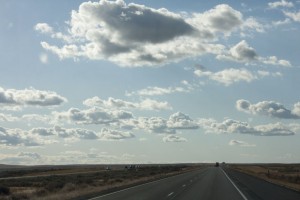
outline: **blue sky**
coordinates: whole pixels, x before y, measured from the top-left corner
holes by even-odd
[[[173,1],[109,1],[105,0],[89,2],[79,1],[13,1],[1,1],[0,17],[0,163],[15,164],[129,163],[213,162],[217,161],[236,162],[299,162],[300,104],[298,89],[299,84],[300,2],[296,1]]]

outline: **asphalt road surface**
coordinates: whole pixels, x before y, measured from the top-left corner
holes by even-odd
[[[233,200],[244,200],[243,196],[239,192],[225,175],[221,168],[216,167],[208,168],[187,173],[175,176],[161,180],[137,186],[98,197],[91,199],[94,200],[165,200]]]
[[[225,169],[226,173],[237,186],[240,190],[241,190],[248,200],[300,200],[300,193],[268,182],[254,177],[243,173],[239,172],[233,170]]]
[[[148,183],[115,192],[90,199],[91,200],[300,200],[300,193],[267,182],[242,173],[227,169],[224,170],[220,167],[212,167],[203,169],[179,175]]]

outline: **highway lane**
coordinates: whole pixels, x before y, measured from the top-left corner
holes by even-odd
[[[203,169],[179,175],[164,179],[130,188],[105,195],[90,199],[93,200],[160,200],[166,199],[167,200],[220,200],[245,200],[245,199],[226,176],[221,168],[213,167]]]
[[[226,169],[225,170],[226,172],[239,188],[246,197],[249,200],[300,200],[300,193],[274,184],[268,182],[249,175],[234,170]]]

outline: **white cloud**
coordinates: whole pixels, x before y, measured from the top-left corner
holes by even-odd
[[[5,122],[13,122],[18,120],[18,118],[13,116],[9,114],[0,113],[0,121]]]
[[[52,124],[53,122],[53,117],[48,115],[31,114],[24,114],[20,119],[20,120],[24,120],[30,123],[34,122],[35,123],[41,123],[41,122],[45,124]]]
[[[45,53],[41,53],[39,57],[39,58],[41,62],[41,63],[46,64],[48,63],[48,55]]]
[[[61,39],[67,42],[71,42],[72,41],[71,37],[63,34],[64,33],[59,32],[55,32],[53,28],[49,25],[46,23],[39,23],[34,26],[34,28],[35,30],[41,33],[50,35],[52,38]]]
[[[254,147],[257,145],[253,144],[250,144],[244,141],[236,140],[230,140],[230,142],[228,143],[230,146],[234,146],[249,147]]]
[[[151,133],[166,134],[175,134],[177,130],[197,129],[198,128],[198,124],[187,115],[180,112],[178,112],[171,115],[170,115],[169,119],[165,119],[161,117],[149,117],[151,118],[144,117],[140,117],[136,119],[126,120],[122,121],[121,126],[122,128],[135,129],[143,130]]]
[[[249,17],[249,18],[245,20],[243,24],[241,29],[244,31],[250,30],[256,30],[254,31],[259,32],[261,33],[265,32],[265,27],[254,18],[253,17]],[[243,32],[242,34],[246,34],[247,33]]]
[[[272,65],[276,65],[286,67],[290,67],[291,63],[290,62],[286,60],[278,59],[276,56],[264,57],[259,56],[254,48],[249,46],[247,42],[244,39],[237,44],[229,49],[227,53],[222,55],[218,55],[216,59],[225,60],[229,60],[237,62],[240,62],[248,64],[257,63],[262,63]]]
[[[172,108],[168,102],[164,101],[165,102],[160,102],[155,100],[149,99],[145,99],[140,102],[138,107],[142,110],[172,110]]]
[[[279,21],[281,20],[277,21],[272,21],[272,24],[275,26],[279,26],[289,24],[291,23],[291,20],[288,18],[284,19],[286,20]]]
[[[170,129],[167,125],[167,120],[163,118],[159,117],[152,117],[148,118],[144,117],[141,117],[136,120],[135,120],[133,124],[132,123],[128,124],[135,128],[147,131],[151,133],[155,133],[162,134],[164,133],[171,134],[177,133],[175,129]],[[126,122],[125,123],[126,125]]]
[[[263,115],[271,117],[286,119],[299,119],[300,117],[300,102],[297,102],[294,106],[293,110],[288,110],[290,109],[285,108],[285,106],[277,102],[271,101],[265,101],[259,102],[255,104],[251,104],[248,100],[241,99],[236,102],[236,108],[240,111],[246,112],[247,113],[259,115]]]
[[[192,18],[188,20],[190,21],[190,23],[197,27],[201,30],[205,30],[207,31],[207,35],[209,35],[213,33],[225,33],[229,34],[233,31],[239,28],[243,23],[243,18],[242,13],[225,4],[220,4],[222,5],[218,5],[214,8],[203,13],[194,13]]]
[[[165,101],[163,102],[158,101],[150,99],[145,99],[140,102],[132,102],[126,101],[119,99],[115,99],[111,97],[107,100],[103,100],[98,97],[94,97],[92,98],[87,99],[82,103],[85,105],[91,107],[102,107],[108,109],[126,109],[124,110],[130,109],[149,110],[157,110],[155,111],[164,110],[172,110],[172,108],[169,103]]]
[[[182,87],[170,87],[166,88],[158,87],[148,87],[144,89],[143,89],[133,92],[128,92],[127,91],[126,96],[131,96],[135,95],[142,96],[152,96],[163,95],[175,93],[180,92],[186,92],[186,90]]]
[[[167,124],[168,128],[177,129],[196,129],[198,128],[198,124],[187,115],[183,113],[179,112],[172,114],[167,122]]]
[[[4,89],[0,87],[0,104],[1,106],[12,107],[12,108],[20,106],[42,106],[40,107],[49,106],[57,106],[65,102],[68,102],[66,98],[59,95],[55,92],[51,91],[45,91],[37,90],[33,88],[21,90],[11,89]]]
[[[187,139],[176,135],[168,135],[164,137],[163,138],[163,142],[187,142]]]
[[[136,108],[136,104],[131,102],[126,101],[119,99],[115,99],[111,97],[108,98],[108,100],[103,100],[96,96],[95,97],[84,100],[83,104],[90,107],[95,107],[95,106],[99,107],[121,109],[131,109]]]
[[[0,159],[1,163],[10,164],[27,165],[40,165],[42,160],[43,160],[42,156],[40,154],[33,152],[19,152],[21,153],[13,154],[0,154]]]
[[[34,28],[35,30],[40,32],[43,33],[48,34],[52,34],[54,32],[52,27],[50,26],[46,23],[40,23],[36,24]]]
[[[134,161],[135,155],[125,153],[121,155],[113,155],[106,152],[101,152],[97,150],[90,149],[90,150],[86,152],[80,151],[64,151],[54,155],[45,155],[34,152],[21,152],[13,154],[0,154],[0,162],[5,164],[30,165],[51,165],[56,164],[54,165],[71,164],[94,164],[103,163],[105,164],[118,163],[122,164],[127,163],[133,163]]]
[[[198,86],[194,84],[192,84],[185,80],[183,80],[182,82],[181,80],[180,86],[168,87],[159,87],[153,86],[155,87],[149,87],[135,91],[131,92],[126,92],[125,96],[136,96],[134,95],[141,96],[159,96],[171,94],[176,93],[187,93],[192,91]]]
[[[237,61],[246,62],[247,62],[259,59],[258,58],[258,56],[254,48],[250,47],[246,41],[244,40],[243,40],[234,46],[229,50],[229,54],[227,58],[230,59]]]
[[[199,126],[204,129],[207,133],[228,134],[238,133],[239,134],[248,134],[258,136],[290,136],[295,134],[294,132],[289,129],[289,127],[287,127],[280,123],[262,125],[256,126],[252,126],[250,125],[246,122],[242,122],[235,120],[231,119],[227,119],[222,122],[217,122],[216,120],[212,119],[199,119]]]
[[[277,65],[283,66],[286,67],[290,67],[291,65],[291,63],[289,61],[281,59],[279,59],[275,56],[271,56],[266,58],[261,57],[260,59],[264,64]]]
[[[33,128],[28,132],[34,135],[45,136],[55,136],[66,139],[64,140],[67,141],[77,141],[78,139],[83,140],[81,139],[88,140],[120,140],[133,138],[135,137],[131,132],[127,132],[105,128],[102,128],[100,132],[97,132],[90,130],[79,128],[64,128],[59,126],[55,126],[52,128]]]
[[[95,108],[85,109],[87,110],[82,110],[75,108],[70,108],[68,111],[64,112],[53,112],[54,116],[57,121],[62,121],[67,120],[70,122],[74,122],[78,124],[108,124],[118,122],[121,120],[129,119],[133,118],[133,114],[130,112],[125,111],[121,110],[111,110],[113,111],[103,109],[101,108],[93,107]]]
[[[98,139],[99,137],[97,133],[93,131],[79,128],[75,128],[67,129],[57,126],[54,127],[55,134],[59,136],[59,137],[66,138],[72,137],[80,139],[87,139],[89,140]]]
[[[60,47],[52,45],[45,41],[41,42],[42,47],[59,56],[60,59],[70,58],[77,59],[82,57],[94,60],[108,60],[122,66],[145,66],[160,65],[181,60],[185,58],[198,56],[209,53],[214,54],[219,54],[225,49],[223,45],[214,43],[221,36],[229,36],[233,32],[239,30],[254,30],[260,32],[264,29],[254,18],[244,19],[242,13],[225,4],[218,5],[212,9],[201,13],[189,13],[183,14],[171,12],[164,8],[156,9],[145,6],[132,3],[127,4],[122,0],[115,1],[101,0],[98,2],[85,2],[80,5],[77,11],[73,10],[67,28],[68,32],[67,36],[60,32],[55,32],[52,27],[45,23],[38,23],[34,29],[53,38],[59,39],[67,43]]]
[[[225,69],[221,71],[216,72],[212,72],[205,69],[197,69],[193,72],[199,77],[207,77],[212,80],[216,81],[225,85],[226,86],[228,86],[234,83],[243,81],[250,82],[258,78],[257,76],[248,70],[246,69],[240,69],[228,68],[230,69]]]
[[[42,138],[38,135],[31,132],[24,131],[20,129],[11,129],[0,127],[0,145],[11,146],[39,146],[51,143],[53,143],[53,141],[51,140],[46,140]]]
[[[269,8],[273,8],[272,9],[280,7],[284,7],[289,8],[294,7],[294,4],[291,2],[285,0],[281,0],[281,1],[272,2],[268,3]]]
[[[300,11],[296,12],[290,12],[284,11],[284,14],[288,17],[295,21],[296,22],[300,22]]]
[[[136,136],[130,132],[126,132],[122,131],[114,130],[106,128],[102,128],[104,129],[101,129],[101,131],[99,139],[102,140],[120,140],[133,138]]]

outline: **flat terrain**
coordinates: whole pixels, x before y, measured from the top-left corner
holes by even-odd
[[[171,165],[87,165],[53,166],[22,166],[24,167],[8,166],[6,169],[3,165],[0,170],[0,199],[68,199],[72,199],[82,197],[87,198],[91,195],[115,190],[121,188],[139,184],[159,179],[197,169],[204,167],[206,165],[184,164],[173,164]]]
[[[155,199],[160,200],[167,199],[182,200],[186,199],[191,200],[198,199],[207,200],[264,200],[291,200],[300,199],[300,192],[295,191],[299,186],[299,164],[291,164],[287,165],[279,164],[221,164],[218,168],[211,164],[177,164],[161,165],[157,164],[155,165],[81,165],[59,166],[8,166],[2,165],[0,171],[0,199],[10,200],[11,199],[42,199],[46,200],[55,199],[67,199],[82,200],[86,199],[101,200],[128,200],[150,200]]]
[[[293,189],[300,192],[300,164],[231,164],[228,166],[232,169],[248,174],[267,181]]]

